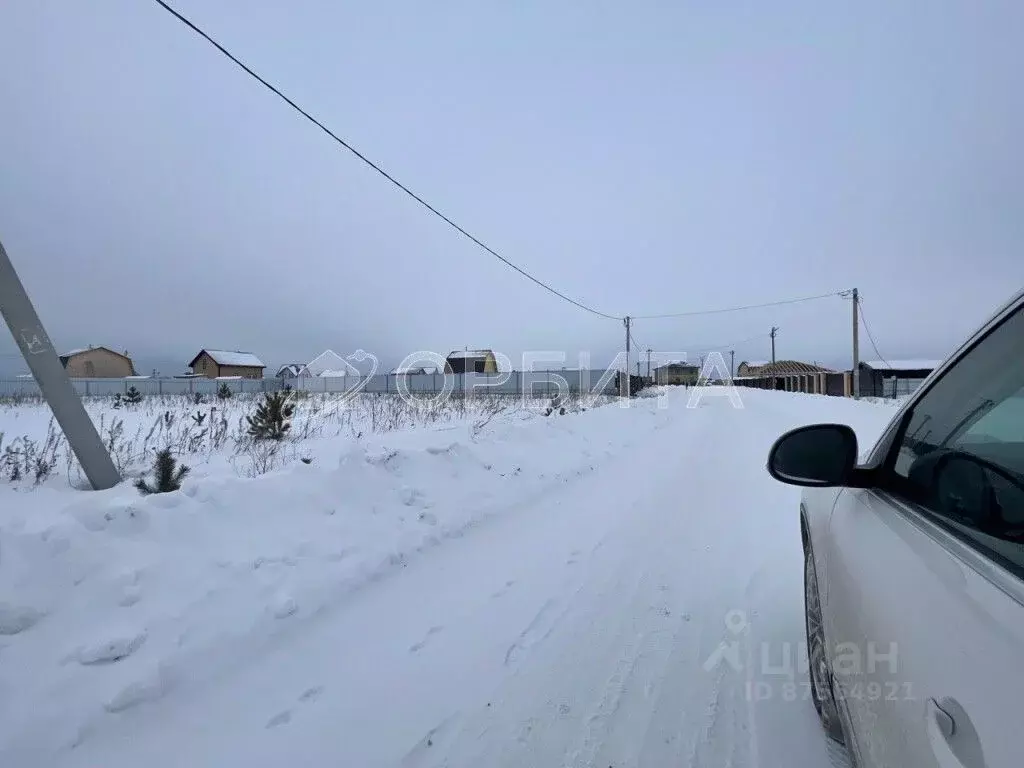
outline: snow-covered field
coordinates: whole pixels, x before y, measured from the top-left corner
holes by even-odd
[[[742,389],[743,409],[715,396],[687,409],[688,391],[676,389],[664,395],[545,417],[537,408],[475,401],[418,415],[382,401],[341,412],[325,401],[299,408],[293,443],[268,463],[236,438],[245,403],[206,403],[191,410],[229,407],[227,434],[220,443],[179,412],[163,432],[147,433],[163,417],[160,403],[103,413],[104,426],[123,418],[124,466],[129,473],[144,468],[146,449],[174,440],[193,469],[180,492],[142,497],[128,483],[106,492],[77,492],[74,467],[43,479],[0,480],[0,766],[222,766],[226,765],[497,766],[828,765],[826,752],[798,661],[803,634],[798,492],[768,479],[763,465],[772,439],[793,426],[822,420],[849,422],[867,446],[893,415],[891,404]],[[45,444],[48,418],[41,406],[0,407],[0,431]]]

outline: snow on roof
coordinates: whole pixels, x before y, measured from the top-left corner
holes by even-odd
[[[918,359],[905,359],[901,360],[892,360],[884,361],[880,360],[864,361],[864,365],[876,370],[932,370],[940,366],[943,362],[938,360]]]
[[[252,353],[237,351],[219,350],[203,349],[218,365],[225,366],[260,367],[265,367],[261,360]]]
[[[453,351],[448,355],[448,359],[479,358],[483,358],[494,353],[488,349],[479,349],[477,350],[459,350]]]
[[[128,356],[109,347],[101,345],[94,345],[83,348],[79,348],[73,349],[59,356],[62,357],[70,357],[79,354],[95,350],[104,350],[124,357]]]
[[[770,364],[770,361],[745,361],[741,364],[744,364],[749,367],[762,367]]]
[[[333,377],[348,375],[361,376],[361,372],[339,355],[331,350],[326,350],[311,361],[300,371],[300,375],[305,375],[317,377],[329,375]]]
[[[391,371],[391,374],[396,375],[408,375],[431,374],[436,373],[436,368],[432,367],[412,367],[408,368],[396,368]]]

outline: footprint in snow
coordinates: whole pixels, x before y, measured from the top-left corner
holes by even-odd
[[[265,728],[269,729],[290,723],[294,713],[294,709],[286,709],[276,714],[267,721]],[[308,688],[298,697],[297,702],[301,705],[313,702],[317,700],[324,690],[324,686],[321,685]]]
[[[505,595],[511,587],[515,584],[515,580],[510,580],[505,583],[504,587],[503,587],[492,594],[492,599],[496,599],[501,597]]]
[[[428,631],[422,640],[412,645],[409,649],[409,653],[415,653],[424,648],[431,637],[441,631],[444,627],[440,626],[433,626]]]
[[[291,710],[285,710],[270,718],[265,727],[268,729],[287,724],[291,721],[292,715]]]
[[[309,688],[302,693],[299,698],[299,702],[308,702],[315,701],[322,693],[325,687],[321,686],[315,686]]]

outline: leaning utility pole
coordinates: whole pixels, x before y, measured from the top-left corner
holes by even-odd
[[[630,359],[631,337],[631,318],[627,315],[624,319],[624,323],[626,331],[626,357],[624,373],[624,381],[623,385],[620,389],[621,393],[626,397],[630,397]]]
[[[0,311],[43,395],[92,487],[97,490],[108,489],[122,480],[100,436],[76,393],[4,248],[0,242]]]
[[[772,351],[771,355],[773,365],[776,361],[775,348],[775,340],[778,329],[777,327],[772,327],[770,334],[771,340],[771,347]]]
[[[858,399],[860,395],[859,354],[859,297],[858,288],[852,289],[852,301],[853,313],[852,318],[853,328],[853,369],[852,374],[853,398]]]

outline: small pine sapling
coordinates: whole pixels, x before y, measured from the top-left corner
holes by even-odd
[[[141,392],[135,387],[131,385],[126,392],[123,399],[124,403],[128,405],[136,405],[142,402],[143,396]]]
[[[291,391],[280,391],[272,393],[266,393],[264,401],[258,405],[255,414],[246,417],[249,426],[248,433],[254,440],[282,440],[291,428],[291,419],[294,414],[295,406],[291,401]]]
[[[222,400],[230,399],[232,396],[232,392],[229,386],[224,382],[222,382],[219,387],[217,391],[217,397]]]
[[[171,452],[170,446],[157,452],[153,468],[154,480],[152,486],[143,478],[139,478],[134,485],[143,496],[156,493],[164,493],[179,490],[183,479],[191,469],[187,466],[178,464]]]

